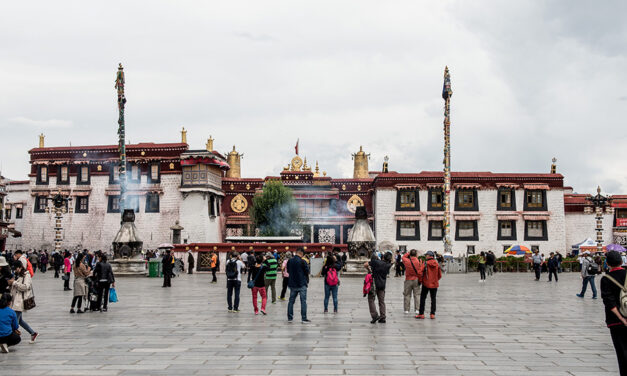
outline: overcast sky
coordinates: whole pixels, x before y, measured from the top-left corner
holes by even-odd
[[[300,138],[300,153],[334,177],[352,177],[351,154],[363,146],[371,155],[370,170],[380,170],[384,155],[390,155],[390,168],[403,173],[442,169],[442,78],[445,65],[450,67],[452,84],[452,166],[454,171],[549,172],[552,157],[557,157],[558,171],[577,192],[592,192],[599,184],[606,192],[627,194],[627,1],[431,1],[316,1],[180,2],[133,1],[113,2],[14,1],[5,3],[0,14],[0,156],[3,176],[24,180],[28,172],[28,149],[38,146],[38,133],[46,133],[46,146],[113,144],[117,141],[117,112],[114,82],[118,62],[125,66],[127,103],[126,112],[128,141],[135,142],[180,142],[180,127],[186,126],[190,148],[202,148],[211,134],[219,151],[229,151],[234,144],[243,154],[242,175],[247,178],[277,175],[293,156],[296,139]]]

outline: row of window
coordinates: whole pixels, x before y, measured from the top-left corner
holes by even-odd
[[[464,240],[479,241],[478,228],[478,223],[476,220],[462,221],[456,221],[455,236],[455,240]],[[540,240],[544,241],[548,240],[547,227],[546,221],[535,221],[527,220],[525,224],[524,240]],[[420,240],[419,221],[397,221],[397,240]],[[509,221],[498,221],[497,240],[517,240],[516,227],[516,221]],[[443,221],[428,221],[428,240],[442,240],[444,235],[444,225]]]
[[[454,211],[478,211],[477,189],[459,189],[455,191]],[[420,210],[419,203],[419,190],[415,189],[402,189],[397,192],[397,200],[396,209],[399,211],[415,211]],[[539,210],[542,211],[547,211],[546,190],[525,190],[524,210],[529,211]],[[499,188],[497,196],[497,210],[516,211],[515,190],[508,188]],[[433,188],[428,190],[427,211],[439,211],[443,210],[444,195],[442,188]]]
[[[81,185],[89,185],[91,174],[89,165],[80,165],[76,170],[77,177],[76,184]],[[56,168],[57,185],[69,185],[70,165],[61,165]],[[127,181],[134,183],[140,183],[141,179],[141,166],[136,164],[127,164]],[[38,166],[36,183],[39,185],[45,185],[49,184],[50,170],[52,167],[42,165]],[[149,166],[149,170],[147,175],[149,183],[160,183],[160,164],[153,164]],[[119,166],[115,165],[111,165],[109,171],[109,184],[115,184],[119,183]]]
[[[150,193],[146,195],[145,213],[159,213],[159,194],[155,193]],[[75,204],[74,213],[89,213],[89,196],[82,196],[80,197],[75,197]],[[108,196],[107,213],[120,213],[120,196]],[[41,213],[45,212],[47,205],[47,199],[44,197],[36,197],[35,200],[34,213]],[[135,212],[139,212],[139,196],[128,196],[126,206],[134,210]],[[66,210],[67,208],[67,202],[66,204]]]
[[[5,215],[4,217],[6,221],[10,221],[12,218],[12,209],[10,208],[6,208],[5,211]],[[19,219],[23,218],[23,209],[21,208],[16,208],[15,213],[15,219]],[[0,215],[0,220],[2,219]]]

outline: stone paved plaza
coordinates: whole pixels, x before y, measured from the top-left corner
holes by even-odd
[[[388,319],[386,324],[370,325],[366,299],[361,295],[362,279],[343,279],[340,288],[340,314],[324,314],[322,307],[322,279],[313,279],[309,289],[309,324],[301,324],[298,303],[293,324],[286,321],[286,301],[268,305],[268,316],[253,315],[250,289],[242,288],[241,313],[231,314],[226,311],[224,275],[217,285],[210,285],[210,275],[184,275],[174,279],[172,289],[163,289],[159,279],[122,279],[118,281],[119,303],[112,304],[108,313],[68,314],[72,292],[63,292],[61,279],[53,279],[51,273],[38,274],[34,280],[38,307],[24,315],[30,325],[41,334],[34,346],[25,341],[7,354],[0,354],[0,374],[5,375],[283,375],[372,375],[617,375],[617,366],[608,331],[604,326],[602,300],[592,300],[589,292],[584,301],[574,296],[580,286],[579,274],[561,273],[559,284],[543,282],[534,282],[532,274],[498,274],[483,284],[478,284],[478,274],[444,275],[438,295],[437,319],[419,321],[402,313],[402,278],[390,278],[387,291]]]

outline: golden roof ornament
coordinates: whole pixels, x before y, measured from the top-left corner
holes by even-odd
[[[314,176],[314,177],[318,177],[320,176],[319,172],[319,168],[318,161],[316,161]]]
[[[551,174],[556,174],[556,164],[557,158],[553,157],[552,160],[551,170]]]
[[[187,144],[187,129],[186,131],[184,127],[182,127],[181,134],[181,143],[183,143]]]
[[[233,150],[227,154],[227,162],[231,168],[226,172],[226,177],[231,178],[241,178],[241,158],[243,158],[243,154],[237,153],[235,145],[233,145]]]
[[[354,161],[354,174],[353,179],[365,179],[369,177],[368,168],[368,160],[371,154],[366,154],[363,149],[361,145],[359,152],[351,155]]]
[[[45,137],[43,133],[42,132],[39,136],[39,148],[44,148],[45,146],[43,145],[45,145],[44,141]]]
[[[384,160],[382,172],[384,173],[388,173],[389,171],[388,165],[389,157],[386,155],[384,158]]]
[[[206,145],[206,150],[210,152],[212,152],[214,150],[213,143],[214,140],[210,134],[209,140],[208,138]]]

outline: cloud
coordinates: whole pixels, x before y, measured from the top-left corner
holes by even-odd
[[[265,34],[254,34],[247,32],[234,32],[233,35],[239,38],[241,38],[249,40],[256,42],[265,42],[276,41],[277,39],[269,35]]]
[[[66,120],[53,119],[45,120],[36,120],[25,117],[20,116],[7,119],[7,122],[14,125],[18,125],[41,129],[56,128],[68,128],[72,127],[72,121]]]

